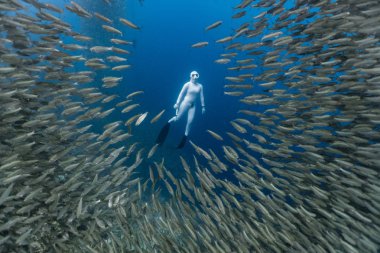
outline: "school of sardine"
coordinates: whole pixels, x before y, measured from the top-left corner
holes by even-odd
[[[219,145],[212,148],[202,147],[190,139],[191,154],[178,157],[175,166],[157,150],[159,145],[142,146],[132,130],[150,122],[157,124],[165,110],[146,112],[136,97],[145,93],[137,88],[124,99],[118,94],[109,93],[123,81],[122,72],[134,65],[125,63],[131,50],[125,29],[142,30],[127,17],[109,17],[104,13],[91,11],[79,1],[65,1],[65,8],[35,0],[0,0],[0,252],[243,252],[380,252],[380,44],[380,3],[374,0],[294,0],[242,0],[234,9],[232,19],[241,20],[241,25],[225,37],[213,42],[203,41],[190,46],[196,48],[222,43],[226,51],[214,62],[225,65],[229,74],[225,78],[224,93],[239,100],[240,106],[235,119],[230,121],[230,130],[224,133],[217,129],[205,129],[205,138],[214,139]],[[109,44],[97,45],[89,35],[76,32],[74,26],[58,17],[69,11],[82,19],[95,19],[103,24],[98,29],[115,36]],[[204,26],[208,34],[224,25],[223,19]],[[113,72],[110,76],[97,77],[97,73],[105,68]],[[123,116],[117,122],[110,121],[110,115],[116,112]],[[104,9],[113,7],[113,0],[103,0]],[[183,171],[183,176],[174,176],[172,171]],[[103,122],[103,132],[94,128]]]

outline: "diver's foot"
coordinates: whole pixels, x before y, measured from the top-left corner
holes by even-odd
[[[170,123],[166,123],[163,127],[159,133],[159,134],[156,139],[156,143],[160,145],[164,142],[168,134],[170,127]]]
[[[188,136],[184,135],[183,136],[180,142],[177,147],[179,149],[183,148],[186,143],[187,137]]]

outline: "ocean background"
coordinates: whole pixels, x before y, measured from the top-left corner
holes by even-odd
[[[195,70],[200,74],[199,83],[203,84],[206,109],[206,113],[202,116],[199,98],[196,103],[196,113],[188,139],[205,150],[211,149],[219,157],[225,156],[221,146],[235,146],[226,132],[230,132],[239,135],[229,122],[239,117],[250,120],[252,124],[260,125],[260,119],[237,113],[241,110],[250,110],[256,112],[262,112],[277,105],[247,105],[238,101],[245,96],[257,94],[268,94],[265,88],[259,86],[255,78],[265,72],[262,56],[271,51],[271,47],[261,46],[261,55],[246,55],[244,51],[236,50],[226,50],[226,47],[236,42],[244,44],[260,41],[260,35],[253,39],[243,36],[226,43],[216,43],[217,40],[236,34],[237,29],[247,23],[255,25],[255,17],[268,8],[254,8],[241,18],[232,17],[241,10],[234,8],[242,1],[203,0],[181,1],[172,0],[148,1],[127,0],[129,1],[115,0],[109,5],[102,1],[77,0],[79,4],[91,13],[97,12],[113,20],[113,24],[108,24],[94,16],[90,18],[84,18],[66,10],[65,6],[70,4],[70,1],[40,1],[44,3],[51,3],[65,10],[63,14],[55,13],[53,14],[72,26],[72,31],[93,38],[90,42],[78,42],[70,36],[62,36],[62,44],[76,43],[90,48],[94,46],[114,46],[127,50],[131,53],[127,55],[112,53],[94,53],[89,50],[67,51],[70,55],[83,55],[86,59],[95,58],[105,58],[111,55],[117,55],[129,59],[126,63],[106,63],[110,68],[103,70],[95,70],[94,80],[80,87],[97,87],[105,94],[112,95],[117,94],[117,98],[106,104],[95,103],[88,107],[102,106],[103,111],[115,108],[117,103],[125,101],[127,96],[137,90],[144,93],[133,97],[133,101],[127,104],[140,103],[139,107],[126,114],[121,113],[122,107],[115,110],[107,117],[86,122],[82,125],[93,124],[92,131],[101,135],[106,124],[118,121],[122,123],[120,128],[131,133],[133,137],[110,147],[117,148],[124,145],[127,150],[133,143],[138,143],[137,150],[143,148],[146,154],[154,146],[157,135],[166,122],[175,114],[174,105],[182,87],[189,79],[190,72]],[[152,158],[143,160],[142,165],[138,167],[133,177],[139,177],[144,181],[149,178],[149,167],[154,162],[160,163],[164,159],[166,168],[176,177],[181,178],[186,176],[179,158],[181,155],[193,168],[194,164],[195,151],[188,141],[183,149],[176,148],[185,130],[187,113],[181,120],[172,124],[167,140],[158,149]],[[226,80],[226,76],[235,76],[241,74],[254,74],[253,78],[240,83],[253,85],[253,89],[245,90],[242,96],[226,96],[224,85],[237,83]],[[231,71],[226,68],[237,66],[235,60],[252,59],[254,64],[259,65],[254,69]],[[131,129],[123,125],[129,118],[139,113],[148,112],[148,116],[140,126],[136,127],[133,122]],[[124,77],[117,87],[109,88],[102,88],[102,78],[109,76]],[[232,169],[217,175],[219,178],[238,183]],[[73,68],[67,68],[67,72],[74,72],[92,70],[79,61]],[[141,29],[136,30],[121,24],[118,19],[122,17],[128,19]],[[105,31],[102,27],[105,23],[120,30],[123,34],[122,36]],[[272,29],[276,24],[276,20],[268,20],[268,27],[261,33],[265,35],[280,29]],[[131,41],[133,45],[115,45],[109,41],[113,38]],[[111,68],[121,64],[130,64],[131,68],[121,71],[112,71]],[[224,138],[223,142],[216,140],[205,130],[212,130]],[[162,110],[166,110],[158,122],[151,124],[150,120]],[[217,21],[223,21],[222,25],[206,32],[205,28]],[[191,48],[194,43],[208,41],[208,45],[201,48]],[[230,58],[232,62],[225,64],[216,64],[215,59]],[[289,9],[295,6],[296,1],[285,1],[284,8]],[[279,80],[274,88],[288,89]],[[249,154],[260,161],[261,155],[257,151]],[[238,53],[236,57],[225,57],[221,55],[233,52]],[[297,24],[315,20],[318,14]],[[268,135],[264,138],[277,143],[282,140],[270,139]],[[161,197],[171,197],[165,189]],[[285,37],[289,27],[281,29]],[[270,145],[260,143],[262,147],[270,149]],[[288,148],[298,151],[303,150],[294,146]],[[253,137],[248,140],[254,144],[257,138]],[[208,160],[198,156],[201,163]],[[295,63],[285,67],[289,70]],[[262,162],[262,167],[271,167]],[[255,168],[259,176],[263,174]],[[270,193],[263,188],[265,195]],[[132,162],[127,160],[126,166]],[[293,93],[291,89],[286,93]],[[309,12],[319,11],[315,9]]]
[[[1,10],[0,17],[1,38],[5,45],[1,49],[1,99],[2,132],[0,170],[3,181],[0,187],[1,226],[0,231],[0,249],[15,249],[7,252],[48,252],[79,251],[91,247],[106,251],[111,245],[130,251],[138,250],[150,252],[159,247],[165,252],[173,252],[176,246],[190,253],[195,246],[201,253],[211,249],[216,253],[221,246],[227,252],[379,252],[379,172],[379,134],[380,62],[379,29],[372,25],[379,21],[377,2],[329,1],[252,1],[255,6],[238,8],[242,1],[202,0],[183,1],[167,0],[110,0],[40,1],[58,6],[64,11],[59,14],[46,6],[40,9],[36,0],[18,0],[27,8]],[[184,132],[187,115],[172,125],[167,139],[151,158],[149,154],[162,127],[175,113],[174,105],[183,86],[194,69],[200,74],[199,82],[203,85],[206,113],[202,116],[200,100],[196,100],[196,113],[187,144],[182,150],[176,148]],[[81,17],[69,10],[76,2],[90,13],[99,13],[113,20],[111,25],[93,16],[89,18]],[[100,53],[90,52],[93,46],[114,47],[129,50],[128,54],[114,52]],[[227,70],[238,65],[237,61],[249,59],[258,67],[242,70]],[[116,87],[104,88],[102,79],[109,76],[124,78]],[[108,69],[93,69],[85,66],[85,61],[96,58],[107,65]],[[76,78],[81,71],[90,71],[91,81],[77,84],[66,73]],[[147,113],[147,118],[139,125],[125,126],[129,119]],[[246,26],[247,32],[227,43],[216,43],[220,39],[235,35]],[[210,158],[197,152],[190,142],[217,156]],[[127,62],[115,63],[107,61],[106,56],[127,57]],[[122,24],[118,18],[126,18],[138,26],[138,31]],[[101,25],[109,25],[120,30],[123,36],[107,32]],[[253,85],[251,89],[225,89],[230,84]],[[112,45],[110,38],[130,41],[131,45]],[[76,33],[93,38],[88,42],[73,39]],[[111,71],[113,67],[130,63],[130,68],[120,71]],[[117,107],[132,94],[143,91],[125,105]],[[208,31],[204,29],[218,20],[223,25]],[[206,131],[210,130],[225,138],[220,142]],[[149,122],[163,109],[164,114],[156,123]],[[123,109],[132,104],[140,105],[127,113],[122,113]],[[97,101],[86,96],[102,95],[98,91],[108,96]],[[218,64],[214,61],[224,58],[232,59],[228,64]],[[129,132],[132,136],[120,142],[117,137]],[[192,48],[198,42],[209,42],[204,48]],[[63,22],[55,22],[45,14],[50,13]],[[28,17],[40,17],[30,27]],[[86,47],[78,50],[68,49],[68,45]],[[243,79],[241,83],[230,82],[231,77]],[[240,96],[226,95],[231,91],[240,91]],[[235,43],[241,43],[232,49],[227,48]],[[84,57],[76,62],[74,55]],[[223,55],[236,52],[236,57]],[[119,121],[115,128],[106,128]],[[114,110],[107,116],[103,115],[109,110]]]
[[[132,143],[136,141],[140,143],[139,147],[145,147],[146,153],[155,144],[155,140],[162,126],[175,114],[174,105],[182,87],[189,79],[189,75],[192,70],[196,70],[200,74],[199,83],[203,84],[206,109],[206,113],[202,116],[199,98],[196,104],[196,113],[188,139],[206,150],[211,147],[218,155],[221,150],[221,142],[213,138],[206,130],[211,130],[223,136],[228,143],[225,132],[233,130],[229,122],[237,117],[237,111],[246,107],[238,102],[238,97],[224,95],[224,85],[233,83],[224,79],[229,75],[234,75],[236,71],[228,71],[226,67],[232,67],[234,63],[224,64],[216,64],[215,60],[222,58],[221,54],[226,53],[225,47],[231,43],[215,43],[216,40],[235,34],[234,30],[244,22],[252,21],[254,17],[250,14],[239,19],[231,18],[236,12],[233,7],[237,5],[239,1],[204,0],[186,1],[165,0],[161,1],[137,1],[133,0],[112,2],[112,8],[101,1],[97,2],[81,0],[77,2],[92,13],[97,12],[110,18],[114,17],[124,17],[139,26],[141,30],[135,30],[120,24],[116,18],[113,25],[123,32],[123,36],[107,32],[101,26],[104,22],[97,18],[85,19],[66,11],[62,17],[68,23],[73,24],[73,30],[82,34],[92,37],[93,41],[79,43],[90,47],[95,45],[108,46],[115,46],[131,51],[130,55],[122,55],[129,59],[125,64],[131,64],[132,68],[118,72],[109,69],[103,70],[97,70],[94,82],[87,84],[88,87],[99,87],[106,95],[118,94],[118,98],[105,105],[104,109],[111,109],[115,104],[124,100],[127,95],[135,91],[144,91],[144,95],[139,95],[133,98],[134,102],[140,103],[140,107],[127,114],[121,114],[120,110],[116,110],[106,119],[93,121],[94,130],[101,133],[104,125],[116,121],[125,121],[139,110],[141,113],[148,112],[148,116],[139,127],[133,127],[132,133],[133,137],[126,141]],[[169,135],[163,146],[158,149],[155,156],[164,156],[166,163],[172,166],[171,171],[176,176],[185,171],[175,168],[180,165],[179,154],[189,161],[193,161],[194,148],[188,143],[183,149],[176,149],[185,129],[187,113],[181,120],[172,125]],[[108,76],[123,76],[123,81],[116,87],[108,89],[101,88],[102,78]],[[114,45],[108,40],[114,38],[119,38],[133,42],[133,45],[122,46]],[[164,108],[165,112],[158,122],[152,124],[148,122]],[[96,57],[103,58],[113,53],[98,54],[91,53],[88,49],[86,58]],[[218,27],[207,32],[205,28],[218,20],[224,22]],[[210,42],[208,46],[201,48],[192,48],[191,45],[202,41]],[[259,73],[260,67],[256,70],[237,72],[240,73]],[[69,1],[53,3],[63,8]],[[258,87],[245,93],[262,92]],[[143,175],[148,176],[148,170],[139,172]],[[78,65],[74,71],[81,70],[82,66]],[[244,84],[254,84],[253,80]],[[74,41],[63,41],[68,44]]]
[[[151,1],[145,1],[142,5],[135,3],[135,14],[130,17],[135,16],[136,21],[141,27],[141,31],[135,31],[136,43],[131,61],[134,67],[130,72],[130,84],[139,86],[144,90],[143,105],[153,115],[165,108],[165,113],[155,129],[149,126],[150,131],[146,132],[146,137],[154,141],[159,130],[163,123],[174,115],[175,111],[173,108],[183,84],[189,80],[189,74],[193,69],[200,73],[199,83],[203,84],[206,109],[206,113],[202,116],[199,99],[197,103],[196,114],[190,134],[190,139],[201,146],[207,146],[214,140],[205,131],[209,129],[223,133],[228,126],[228,121],[233,119],[237,106],[236,99],[230,98],[223,94],[223,85],[227,82],[223,79],[227,74],[226,67],[213,62],[224,52],[223,45],[217,45],[214,41],[223,37],[232,32],[232,22],[231,17],[233,2],[223,5],[222,1],[191,1],[187,2],[165,1],[159,3]],[[180,135],[184,132],[185,123],[187,118],[186,116],[173,128],[174,132]],[[205,27],[220,19],[224,21],[223,25],[213,30],[206,32]],[[191,48],[191,45],[201,41],[210,41],[209,45],[203,48]],[[166,146],[176,146],[179,139],[177,141],[169,139]],[[187,145],[183,152],[188,152],[191,147]]]
[[[206,115],[201,115],[200,101],[198,99],[196,114],[190,134],[190,138],[196,143],[202,146],[208,146],[213,140],[204,130],[209,129],[223,133],[229,126],[228,121],[232,119],[236,113],[237,106],[236,99],[223,95],[223,85],[227,83],[224,77],[228,74],[225,66],[214,63],[224,51],[223,46],[213,42],[233,32],[232,8],[238,1],[231,2],[227,4],[223,1],[190,1],[186,2],[170,1],[145,1],[141,4],[136,1],[130,1],[126,3],[126,16],[141,27],[141,31],[131,31],[127,28],[131,34],[131,39],[135,42],[130,59],[131,69],[125,71],[125,87],[120,86],[120,92],[127,93],[134,90],[144,90],[144,95],[141,99],[144,110],[149,111],[151,117],[163,109],[167,110],[159,122],[153,126],[145,123],[148,129],[141,128],[141,131],[145,131],[144,136],[153,143],[160,128],[164,122],[173,116],[175,112],[173,108],[183,84],[189,80],[189,74],[193,69],[200,73],[199,83],[203,84],[206,108]],[[204,31],[205,27],[218,20],[223,20],[222,26],[210,31]],[[175,132],[184,132],[184,128],[187,117],[185,117],[173,128]],[[210,41],[209,45],[203,48],[191,48],[191,45],[201,41]],[[177,146],[173,142],[170,146]]]
[[[251,123],[259,125],[258,118],[236,113],[240,110],[251,110],[257,112],[262,112],[271,106],[247,105],[238,101],[245,96],[265,93],[265,89],[259,86],[255,80],[246,79],[243,84],[252,84],[254,89],[244,90],[244,96],[229,96],[224,94],[224,85],[236,83],[226,80],[225,76],[235,76],[241,74],[252,74],[257,77],[266,70],[260,65],[262,59],[254,55],[246,55],[238,50],[226,50],[226,47],[237,41],[241,43],[260,42],[260,38],[247,39],[246,37],[240,37],[226,43],[216,43],[217,40],[236,34],[238,28],[246,23],[254,24],[255,17],[268,8],[254,8],[241,18],[231,17],[241,10],[234,9],[241,1],[204,0],[184,1],[167,0],[157,1],[117,0],[108,5],[103,1],[80,0],[76,2],[91,13],[97,12],[113,20],[113,24],[108,24],[94,16],[90,18],[84,18],[66,10],[62,14],[54,13],[55,16],[72,25],[73,31],[94,39],[88,42],[78,42],[69,37],[61,37],[64,44],[76,43],[87,47],[100,46],[115,46],[130,51],[128,55],[118,55],[129,60],[125,63],[106,63],[110,68],[95,71],[94,81],[80,87],[97,87],[105,94],[111,95],[118,94],[117,98],[108,103],[101,105],[104,110],[115,108],[117,103],[126,100],[127,95],[136,91],[143,91],[143,94],[132,98],[134,103],[140,103],[139,107],[126,114],[121,113],[122,108],[114,110],[108,117],[91,121],[93,132],[101,134],[106,124],[118,121],[122,122],[121,128],[132,133],[132,137],[121,143],[114,145],[115,149],[121,146],[128,147],[134,143],[138,143],[138,149],[143,148],[147,153],[153,145],[161,128],[175,113],[173,106],[183,85],[188,81],[190,72],[196,70],[200,74],[199,83],[203,84],[206,109],[206,114],[201,114],[200,99],[196,104],[196,113],[188,139],[205,150],[211,149],[220,157],[224,156],[222,145],[234,145],[226,132],[237,134],[229,122],[239,117],[249,119]],[[151,159],[144,159],[143,166],[138,167],[136,177],[149,178],[149,165],[153,161],[160,162],[163,158],[167,167],[175,176],[181,178],[185,174],[178,156],[182,156],[190,165],[194,164],[194,149],[188,142],[183,149],[175,149],[185,130],[187,113],[181,120],[173,124],[167,139]],[[258,65],[256,69],[231,71],[226,68],[236,66],[235,60],[243,60],[253,58],[253,63]],[[132,130],[123,125],[131,116],[148,111],[148,116],[138,128],[133,125]],[[112,88],[102,88],[102,78],[107,76],[124,77],[119,86]],[[82,50],[77,53],[87,58],[105,58],[116,53],[94,53],[89,50]],[[231,58],[231,62],[227,64],[218,64],[214,61],[225,57],[221,55],[232,52],[240,53],[235,57]],[[121,24],[118,20],[121,16],[129,20],[141,28],[136,30]],[[123,32],[123,36],[105,31],[102,24],[111,25]],[[66,70],[74,72],[92,70],[80,62],[73,67]],[[121,39],[133,42],[133,45],[114,45],[109,40],[113,38]],[[64,9],[71,1],[40,1],[44,3],[51,3]],[[131,68],[121,71],[112,71],[111,68],[120,64],[130,64]],[[205,130],[213,130],[224,138],[223,142],[216,140]],[[162,110],[166,110],[158,122],[150,125],[149,121]],[[206,27],[219,20],[224,23],[213,30],[205,31]],[[218,175],[234,182],[233,170]],[[206,47],[192,49],[191,45],[204,41],[210,42]],[[271,33],[270,29],[276,24],[274,20],[268,20],[269,27],[262,34]],[[296,1],[286,1],[284,8],[294,7]],[[263,46],[261,56],[271,49]],[[257,153],[251,153],[257,160],[262,156]],[[279,81],[276,88],[284,88]],[[99,107],[98,102],[89,107]],[[65,51],[75,56],[75,52]],[[255,142],[253,137],[248,141]]]

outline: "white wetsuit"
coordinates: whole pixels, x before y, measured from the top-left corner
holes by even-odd
[[[185,135],[188,136],[194,117],[195,113],[195,103],[198,96],[200,96],[200,99],[202,107],[202,113],[205,113],[205,108],[203,90],[203,86],[199,83],[197,83],[196,78],[192,76],[189,82],[185,83],[173,108],[177,109],[176,116],[172,117],[168,122],[170,123],[179,120],[187,111],[188,113],[187,123],[186,126]]]

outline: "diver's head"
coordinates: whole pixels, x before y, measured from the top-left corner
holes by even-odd
[[[192,71],[190,74],[191,81],[192,80],[197,80],[199,77],[199,75],[197,71]]]

